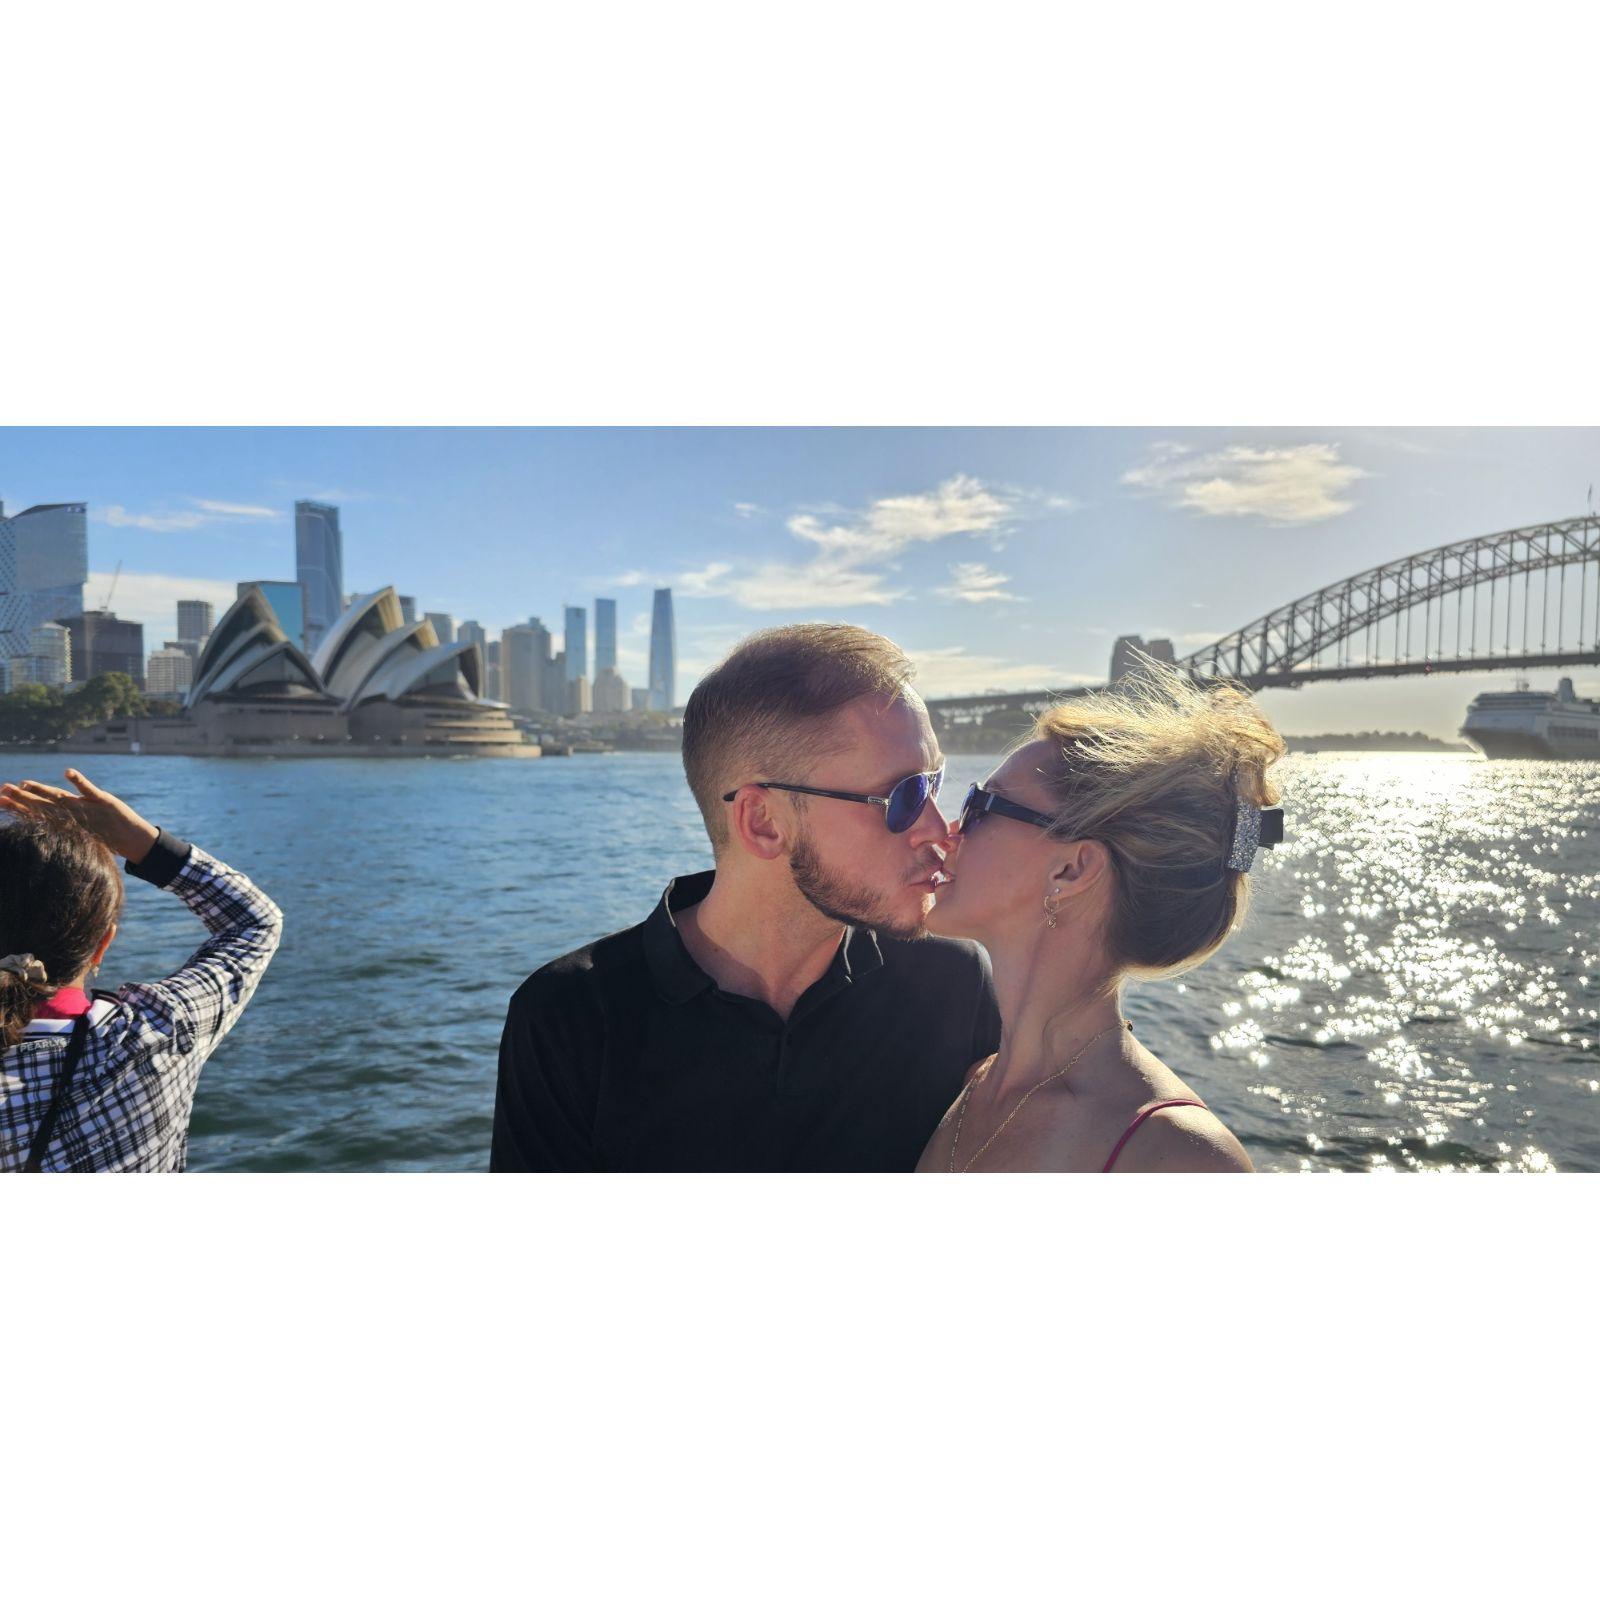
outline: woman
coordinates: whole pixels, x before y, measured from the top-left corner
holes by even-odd
[[[1258,842],[1281,838],[1281,812],[1262,812],[1278,798],[1267,774],[1285,745],[1243,692],[1225,686],[1206,690],[1152,664],[1146,675],[1110,691],[1062,702],[1039,718],[1032,736],[981,785],[973,785],[951,834],[947,874],[927,926],[933,933],[977,939],[990,951],[1003,1026],[999,1054],[977,1064],[922,1155],[921,1171],[1251,1171],[1242,1145],[1179,1077],[1135,1038],[1119,1009],[1122,981],[1179,973],[1209,958],[1240,922],[1248,902],[1247,872]]]
[[[0,808],[11,814],[0,828],[0,1170],[182,1170],[186,1162],[188,1125],[200,1068],[245,1007],[281,939],[282,913],[249,880],[198,849],[147,822],[126,804],[68,768],[76,793],[35,782],[0,785]],[[116,934],[124,892],[114,857],[124,857],[129,875],[173,891],[203,921],[209,937],[171,978],[92,997],[86,990]]]

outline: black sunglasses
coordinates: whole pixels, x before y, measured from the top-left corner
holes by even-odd
[[[941,788],[945,769],[941,766],[937,771],[912,774],[897,782],[886,797],[771,781],[758,782],[751,786],[883,806],[887,829],[892,833],[903,833],[915,824],[930,799],[935,799]],[[738,788],[723,795],[724,802],[730,802],[737,796]]]
[[[995,814],[1047,829],[1055,826],[1055,819],[985,789],[980,783],[975,782],[970,785],[962,805],[957,824],[959,830],[965,833],[971,825],[985,815]]]

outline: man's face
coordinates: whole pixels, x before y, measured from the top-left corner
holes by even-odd
[[[948,824],[931,798],[914,824],[899,835],[887,830],[884,807],[814,796],[806,798],[799,838],[788,859],[794,882],[805,899],[827,917],[902,939],[919,939],[934,902],[934,876],[941,869]],[[904,695],[890,707],[875,698],[858,701],[838,712],[838,734],[844,742],[800,780],[811,786],[884,796],[906,775],[937,770],[943,760],[921,700]]]

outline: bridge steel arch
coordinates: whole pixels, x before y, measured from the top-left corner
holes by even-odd
[[[1375,567],[1300,597],[1176,661],[1176,667],[1198,680],[1234,679],[1250,689],[1291,688],[1318,681],[1600,662],[1600,515],[1593,513],[1448,543]],[[1085,685],[1014,693],[1002,692],[931,699],[930,708],[958,714],[988,710],[1041,708],[1054,700],[1090,691]],[[1569,569],[1576,568],[1577,642],[1569,642]],[[1537,616],[1532,605],[1536,575],[1542,575],[1543,591]],[[1549,632],[1551,594],[1555,599],[1556,637],[1552,648]]]
[[[1177,665],[1197,679],[1232,678],[1252,688],[1283,687],[1331,678],[1400,675],[1410,671],[1449,671],[1548,661],[1580,661],[1594,658],[1600,633],[1600,580],[1591,607],[1586,568],[1594,566],[1600,579],[1600,516],[1587,515],[1453,542],[1375,567],[1296,599],[1182,659]],[[1556,617],[1559,625],[1568,610],[1564,580],[1567,567],[1579,568],[1578,648],[1549,650],[1549,574],[1557,573]],[[1532,617],[1533,574],[1547,575],[1539,620]],[[1393,656],[1383,655],[1384,623],[1396,622]],[[1488,588],[1488,599],[1469,616],[1465,596]],[[1517,578],[1523,578],[1520,626],[1514,603]],[[1502,584],[1506,600],[1504,619],[1497,614]],[[1453,622],[1445,600],[1458,597]],[[1541,622],[1538,647],[1533,645],[1534,620]],[[1496,625],[1504,649],[1495,654]],[[1522,647],[1512,654],[1511,644],[1520,633]],[[1399,619],[1408,619],[1402,640]],[[1358,661],[1355,644],[1366,645]],[[1487,626],[1487,645],[1478,648]]]

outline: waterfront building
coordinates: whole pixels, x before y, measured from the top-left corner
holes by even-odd
[[[485,662],[485,694],[488,699],[498,702],[505,702],[501,669],[501,641],[495,640],[486,642],[484,646]]]
[[[426,619],[433,624],[438,640],[447,643],[454,642],[456,637],[455,620],[452,614],[430,611],[425,613]]]
[[[527,624],[518,624],[503,631],[500,643],[501,699],[518,713],[528,714],[545,708],[550,668],[550,635],[537,618],[531,618]]]
[[[142,624],[117,618],[113,613],[103,610],[91,610],[60,619],[71,632],[71,679],[79,684],[105,672],[124,672],[143,688],[145,656]]]
[[[569,683],[588,676],[587,647],[587,614],[583,607],[566,606],[564,617],[565,676]]]
[[[273,610],[284,630],[286,636],[302,650],[306,650],[305,631],[307,608],[307,591],[304,583],[288,580],[253,580],[237,583],[236,596],[242,598],[248,588],[256,588]]]
[[[166,646],[149,655],[146,673],[146,691],[150,696],[160,698],[181,698],[192,685],[196,659],[180,646]]]
[[[9,685],[16,687],[31,684],[65,688],[71,677],[70,633],[67,627],[57,622],[38,623],[29,636],[26,653],[10,657],[7,662]]]
[[[649,705],[652,710],[671,712],[676,703],[676,653],[675,626],[671,588],[654,590],[649,663]]]
[[[1142,676],[1145,670],[1143,657],[1169,666],[1176,661],[1174,646],[1170,639],[1156,638],[1147,641],[1138,635],[1127,635],[1116,638],[1111,658],[1110,681],[1114,683],[1128,676]]]
[[[214,607],[212,602],[200,599],[180,599],[177,603],[177,633],[180,641],[202,645],[214,626]],[[241,594],[244,586],[240,584],[239,589]]]
[[[51,686],[63,687],[71,680],[71,638],[69,629],[59,622],[45,622],[37,625],[31,634],[29,656],[38,665],[35,681]]]
[[[120,717],[72,736],[61,745],[64,750],[227,755],[283,754],[384,755],[459,754],[538,755],[538,747],[527,745],[506,711],[481,699],[482,654],[472,642],[441,643],[428,620],[406,624],[392,587],[357,598],[325,636],[314,661],[290,640],[261,591],[251,584],[218,623],[197,663],[181,717]]]
[[[41,623],[61,620],[84,611],[84,587],[88,579],[86,503],[39,504],[8,517],[0,504],[0,660],[27,655],[33,630]]]
[[[304,586],[305,610],[303,633],[304,649],[314,654],[343,612],[342,538],[337,507],[312,501],[295,501],[296,550],[296,580]]]
[[[635,712],[649,711],[650,707],[650,692],[648,688],[635,687],[630,690],[630,709]]]
[[[569,681],[566,674],[566,653],[564,649],[554,653],[548,664],[542,693],[541,704],[543,708],[559,714],[565,714],[569,695]]]
[[[592,710],[590,685],[588,679],[581,676],[567,683],[566,715],[573,716],[585,714]]]
[[[595,603],[595,651],[594,664],[596,685],[601,674],[608,668],[615,669],[617,665],[616,640],[616,603],[614,599],[596,598]]]
[[[614,666],[606,666],[597,672],[592,693],[592,708],[597,713],[615,714],[629,711],[629,686]]]

